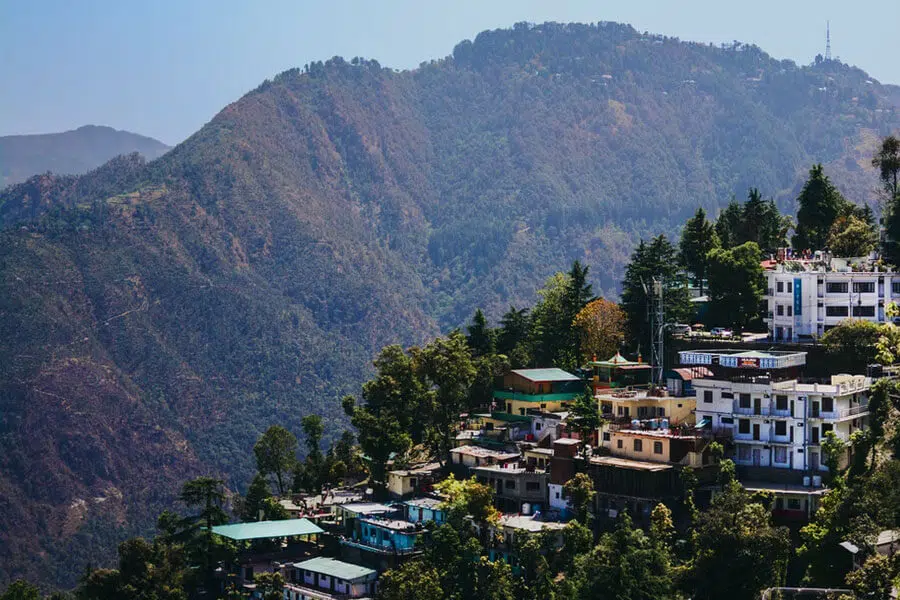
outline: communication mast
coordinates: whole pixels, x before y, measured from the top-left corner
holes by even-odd
[[[659,385],[662,385],[664,372],[664,342],[665,328],[663,294],[663,282],[661,278],[654,278],[652,284],[653,296],[652,294],[653,316],[651,319],[651,327],[653,335],[652,352],[652,361],[654,381]]]
[[[830,21],[826,21],[826,39],[825,60],[829,62],[832,58],[831,54],[830,35]]]
[[[642,278],[641,282],[647,301],[647,317],[649,322],[651,335],[651,353],[652,381],[658,385],[662,386],[664,375],[664,340],[666,324],[665,325],[663,296],[664,284],[663,278],[653,277],[649,290]]]

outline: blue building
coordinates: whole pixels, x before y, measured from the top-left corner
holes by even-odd
[[[404,510],[406,520],[411,523],[425,523],[431,521],[438,525],[443,524],[446,520],[446,511],[440,508],[442,501],[438,499],[425,497],[413,499],[404,502]]]

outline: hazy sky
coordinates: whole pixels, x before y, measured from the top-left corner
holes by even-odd
[[[183,140],[229,103],[280,71],[336,55],[375,58],[384,66],[411,69],[423,61],[448,55],[455,44],[486,29],[508,27],[519,21],[615,21],[631,23],[636,29],[704,42],[740,41],[757,44],[773,56],[806,64],[824,50],[825,21],[830,18],[833,55],[864,69],[883,82],[900,84],[900,0],[835,1],[779,0],[623,0],[616,2],[601,0],[445,0],[437,3],[424,0],[328,0],[317,2],[295,0],[0,0],[0,135],[60,131],[91,123],[148,134],[172,145]]]

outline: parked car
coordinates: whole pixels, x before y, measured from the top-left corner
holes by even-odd
[[[710,332],[713,336],[720,337],[732,337],[734,332],[730,329],[722,327],[715,327],[710,330]]]
[[[677,324],[670,324],[669,327],[670,332],[674,335],[685,336],[691,335],[692,331],[691,327],[686,324]]]

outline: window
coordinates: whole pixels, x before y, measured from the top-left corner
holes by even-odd
[[[875,289],[875,281],[869,281],[867,282],[853,282],[853,291],[856,293],[874,293]]]
[[[610,433],[608,432],[603,432],[603,441],[607,441],[606,442],[610,441]]]
[[[560,493],[561,492],[557,491],[555,493],[555,499],[560,499]]]
[[[739,397],[739,404],[740,408],[751,408],[751,395],[748,393],[741,393]]]
[[[787,313],[787,316],[792,316],[792,309],[793,309],[792,305],[788,305],[786,308]]]
[[[504,484],[506,489],[515,489],[516,485],[514,480],[505,480],[505,484]]]
[[[712,403],[713,399],[713,392],[710,390],[705,390],[703,394],[703,399],[704,403]]]
[[[825,312],[826,316],[831,317],[847,317],[849,313],[847,306],[825,306]]]
[[[821,408],[823,412],[832,412],[834,409],[834,399],[831,397],[823,397],[822,400]]]
[[[720,422],[724,425],[733,425],[734,421],[733,417],[723,417],[725,416],[721,417]]]
[[[780,293],[784,291],[784,284],[782,281],[778,281],[776,284],[777,293],[778,292]]]
[[[830,423],[822,423],[821,428],[822,436],[824,437],[826,433],[827,433],[834,430],[833,429],[834,425]]]
[[[787,421],[775,421],[775,428],[774,426],[775,435],[779,436],[783,436],[787,435]]]
[[[642,440],[638,439],[635,439],[633,443],[633,447],[634,451],[638,452],[642,452]]]
[[[891,283],[892,295],[900,295],[900,281],[895,281]]]
[[[875,317],[875,305],[863,305],[861,306],[853,306],[853,317]]]
[[[788,293],[792,293],[792,281],[791,283],[790,281],[786,283],[786,290]]]
[[[623,440],[619,439],[617,441],[617,447],[618,449],[622,449],[623,447]]]
[[[776,410],[788,410],[788,399],[786,395],[776,395]]]
[[[782,305],[776,305],[776,315],[779,316],[783,316],[784,312],[784,306]]]
[[[661,441],[655,441],[653,444],[653,450],[654,454],[662,454],[663,452],[663,445]]]
[[[722,393],[721,391],[721,397],[724,399],[733,399],[734,396],[732,392],[727,392],[723,391]]]
[[[783,464],[787,463],[787,448],[782,446],[783,447],[775,447],[774,452],[774,462]]]
[[[826,289],[826,293],[833,294],[844,293],[848,292],[848,282],[829,282],[825,284]]]
[[[540,491],[540,483],[536,481],[527,481],[526,484],[526,491]]]
[[[738,459],[742,461],[746,461],[750,460],[751,450],[749,446],[745,445],[738,445],[737,449],[738,451]]]
[[[411,478],[410,482],[410,486],[414,488],[417,486],[417,478]]]
[[[797,498],[787,498],[787,510],[802,510],[802,505],[801,500]]]
[[[739,433],[744,434],[750,434],[750,419],[739,419],[738,423],[738,427]]]

